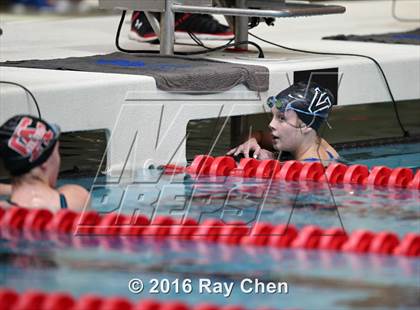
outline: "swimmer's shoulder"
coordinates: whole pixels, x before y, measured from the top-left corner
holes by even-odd
[[[329,153],[329,155],[333,157],[333,158],[337,160],[341,157],[340,156],[336,150],[335,151],[334,147],[329,144],[326,140],[322,139],[322,141],[321,145],[324,149],[325,151]]]
[[[67,184],[69,185],[64,185],[59,188],[58,191],[61,194],[63,194],[66,200],[68,208],[73,211],[81,211],[85,209],[85,207],[90,208],[90,195],[88,191],[84,188],[78,185],[72,184]]]

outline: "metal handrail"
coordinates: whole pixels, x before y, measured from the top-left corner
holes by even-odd
[[[157,0],[150,2],[144,3],[140,0],[99,0],[100,6],[104,8],[111,8],[141,10],[145,11],[148,19],[155,33],[159,34],[160,44],[160,53],[163,55],[173,55],[174,51],[174,46],[175,12],[186,13],[211,14],[222,14],[226,16],[236,16],[235,29],[235,42],[244,42],[248,40],[248,17],[293,17],[317,15],[328,14],[337,14],[345,12],[345,8],[337,5],[331,5],[291,3],[286,3],[281,0],[275,5],[276,9],[251,9],[246,7],[248,0],[231,0],[238,7],[207,6],[209,5],[188,5],[193,0]],[[160,28],[158,26],[157,21],[149,11],[157,12],[161,12]],[[198,0],[200,4],[204,4],[211,3],[211,0]],[[246,44],[241,43],[240,48],[247,48]],[[258,0],[249,0],[253,3],[258,3]],[[270,2],[262,1],[267,6]]]
[[[322,14],[329,14],[344,13],[346,8],[339,6],[326,6],[312,5],[312,6],[308,4],[306,8],[299,9],[299,12],[293,12],[287,9],[281,10],[271,10],[249,9],[228,8],[220,7],[208,7],[192,6],[173,4],[172,9],[174,12],[214,14],[220,14],[230,16],[264,17],[292,17],[314,15],[318,15],[317,9],[322,10]]]

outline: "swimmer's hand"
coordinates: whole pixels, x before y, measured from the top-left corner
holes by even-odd
[[[225,154],[227,155],[231,155],[236,156],[240,154],[243,154],[245,158],[249,158],[250,156],[250,152],[254,152],[254,157],[258,155],[261,148],[258,142],[255,138],[252,138],[237,147],[230,150]]]
[[[274,157],[273,153],[267,150],[261,148],[261,147],[258,143],[257,139],[253,137],[247,141],[237,147],[232,149],[226,153],[226,155],[237,156],[240,154],[243,154],[245,158],[249,158],[252,152],[252,157],[258,159],[262,160],[267,159],[274,159]]]
[[[276,159],[273,153],[267,150],[263,149],[262,148],[257,156],[256,158],[254,153],[254,158],[261,160],[272,159]]]

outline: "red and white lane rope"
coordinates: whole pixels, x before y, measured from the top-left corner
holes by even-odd
[[[220,306],[208,303],[204,303],[192,306],[180,301],[161,301],[154,299],[144,299],[137,302],[133,302],[123,297],[105,297],[92,294],[83,295],[79,298],[74,298],[71,294],[64,292],[45,292],[37,290],[29,290],[23,293],[18,293],[12,289],[4,288],[0,288],[0,309],[5,310],[98,310],[246,310],[245,307],[233,305]],[[260,307],[255,310],[275,310],[271,308]]]
[[[145,238],[172,239],[214,242],[233,245],[264,246],[278,248],[293,248],[327,250],[358,253],[370,253],[409,256],[416,257],[420,256],[420,233],[408,233],[401,239],[392,231],[373,232],[368,230],[356,230],[348,234],[340,228],[325,229],[312,225],[306,226],[298,230],[294,225],[273,225],[269,223],[260,222],[251,227],[242,222],[235,222],[225,223],[220,220],[209,219],[199,223],[195,220],[190,218],[184,219],[181,224],[171,217],[167,216],[157,216],[151,221],[143,215],[137,215],[133,218],[124,214],[112,213],[102,216],[93,211],[82,213],[78,213],[68,210],[61,210],[56,213],[41,209],[29,209],[13,207],[9,209],[0,209],[1,234],[5,238],[21,233],[27,238],[34,239],[41,235],[47,235],[71,234],[97,236],[140,236]]]
[[[370,171],[366,165],[352,165],[348,166],[341,163],[333,163],[325,167],[320,162],[314,162],[306,163],[292,160],[282,163],[276,160],[258,160],[251,158],[243,158],[238,165],[233,158],[229,156],[213,157],[205,155],[200,155],[196,157],[189,167],[182,167],[174,165],[166,165],[164,168],[167,174],[183,173],[185,172],[197,176],[223,176],[242,177],[246,178],[250,177],[288,181],[303,181],[326,182],[333,184],[353,184],[405,188],[420,190],[420,169],[413,173],[413,169],[403,167],[392,169],[385,166],[375,166]]]

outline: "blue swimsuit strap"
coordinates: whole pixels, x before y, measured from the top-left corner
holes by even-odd
[[[311,162],[316,161],[321,161],[319,160],[321,159],[317,158],[311,157],[313,158],[307,158],[302,161],[306,161]],[[327,153],[329,157],[329,160],[336,160],[336,159],[333,154],[326,150]]]

